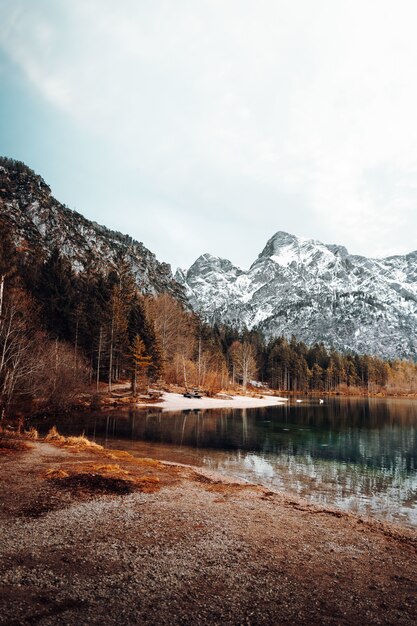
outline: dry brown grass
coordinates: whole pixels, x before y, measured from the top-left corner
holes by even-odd
[[[31,427],[28,431],[24,431],[24,435],[26,439],[27,438],[33,440],[38,440],[39,438],[39,433],[37,429],[33,427]]]
[[[121,450],[113,450],[113,449],[108,452],[109,459],[110,458],[125,460],[130,460],[134,458],[129,452]]]
[[[121,476],[129,476],[130,472],[127,470],[122,468],[117,464],[111,464],[89,463],[79,464],[83,472],[92,473],[98,473],[102,475]]]
[[[53,442],[57,443],[63,441],[65,438],[61,435],[59,433],[56,427],[54,425],[49,431],[45,437],[45,441],[49,442]]]
[[[149,458],[138,458],[126,451],[120,450],[112,450],[107,453],[108,457],[112,459],[116,459],[129,462],[139,466],[144,466],[156,468],[161,469],[165,468],[165,465],[159,461],[155,459]]]
[[[34,439],[35,437],[32,433],[29,436],[30,431],[27,433],[22,434],[19,430],[11,430],[0,426],[0,452],[4,453],[9,451],[9,453],[23,451],[28,450],[33,447],[24,440],[26,439]]]
[[[137,491],[145,493],[152,493],[159,490],[163,486],[178,481],[179,468],[171,465],[167,466],[158,460],[150,458],[138,458],[123,450],[108,450],[90,441],[83,435],[76,437],[65,437],[58,432],[57,427],[52,427],[45,438],[46,442],[65,448],[70,452],[92,453],[102,458],[102,462],[96,461],[66,462],[49,470],[43,474],[43,478],[53,483],[56,488],[70,491],[82,498],[108,493],[123,495]]]
[[[44,477],[49,480],[63,478],[69,477],[69,473],[62,469],[58,468],[51,468],[45,472]]]
[[[117,464],[86,462],[65,466],[65,470],[61,467],[52,468],[46,472],[43,476],[46,480],[51,480],[56,487],[73,491],[87,493],[112,493],[127,494],[137,490],[146,493],[152,493],[160,489],[160,480],[157,476],[147,475],[138,476],[133,474],[128,470],[123,468]]]
[[[72,448],[74,452],[87,449],[90,451],[103,451],[103,446],[99,445],[85,437],[84,434],[79,436],[72,436],[66,437],[60,434],[54,425],[49,431],[45,438],[45,441],[63,447]]]
[[[0,453],[8,453],[19,452],[28,450],[32,448],[32,446],[26,442],[14,436],[11,437],[0,435]]]
[[[164,464],[159,461],[155,459],[149,458],[139,458],[133,457],[132,459],[132,463],[139,466],[144,466],[156,468],[161,469],[165,468]]]
[[[140,491],[144,493],[153,493],[160,489],[160,479],[155,476],[149,476],[145,475],[135,479],[135,484],[139,486]]]

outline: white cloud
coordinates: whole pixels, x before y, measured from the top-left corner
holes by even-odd
[[[130,0],[118,3],[108,0],[67,0],[60,3],[15,0],[14,9],[0,8],[0,46],[42,95],[93,136],[106,137],[123,169],[147,180],[154,195],[151,205],[164,207],[167,228],[159,230],[169,259],[183,264],[197,245],[228,256],[245,266],[264,244],[263,239],[279,229],[345,244],[355,252],[380,255],[386,252],[402,252],[415,248],[417,147],[417,84],[414,77],[417,58],[417,39],[414,32],[417,10],[413,1],[357,0],[335,2],[330,0],[284,2],[264,1],[191,1],[140,3]],[[188,251],[177,251],[185,226],[174,227],[178,205],[180,219],[193,223],[195,245],[184,245]],[[227,237],[216,237],[223,220]],[[253,241],[247,252],[238,249],[243,243]],[[233,223],[237,237],[230,238],[229,225]]]

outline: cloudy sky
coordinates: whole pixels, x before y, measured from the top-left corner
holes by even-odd
[[[351,252],[375,256],[405,252],[417,249],[417,4],[412,0],[118,0],[0,0],[0,153],[26,162],[46,179],[58,199],[88,217],[142,240],[160,259],[186,268],[204,251],[229,258],[240,266],[249,266],[268,239],[277,229],[346,246]]]

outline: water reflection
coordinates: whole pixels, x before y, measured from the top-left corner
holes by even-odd
[[[213,469],[295,493],[321,503],[397,521],[407,525],[417,524],[417,402],[404,400],[364,399],[329,399],[323,406],[314,401],[257,409],[231,410],[196,410],[168,413],[155,409],[145,411],[125,410],[98,414],[73,416],[71,421],[57,420],[58,428],[68,435],[83,432],[110,447],[120,447],[170,460],[206,465]]]

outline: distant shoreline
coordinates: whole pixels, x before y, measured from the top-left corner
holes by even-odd
[[[283,405],[289,400],[283,397],[266,395],[262,397],[241,396],[235,395],[210,398],[209,397],[193,398],[187,398],[178,393],[164,392],[161,401],[157,403],[147,404],[140,403],[139,407],[146,406],[158,407],[165,411],[174,411],[192,409],[207,409],[224,408],[239,409],[263,407]]]

